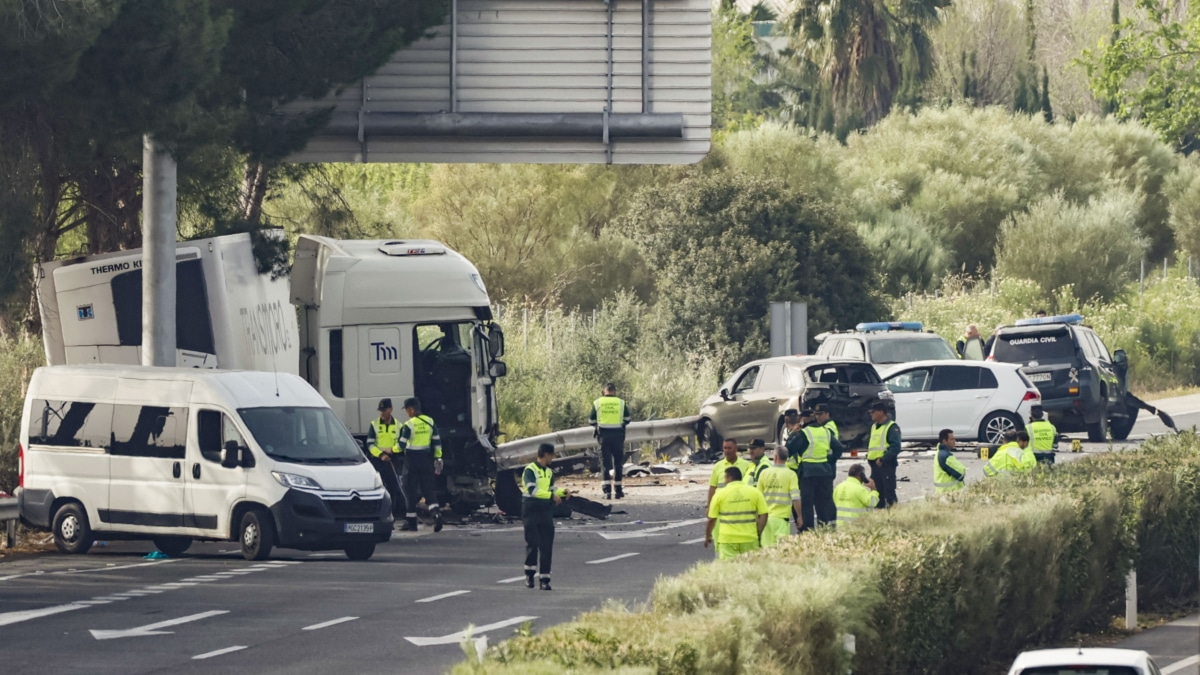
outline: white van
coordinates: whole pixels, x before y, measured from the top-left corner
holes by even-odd
[[[343,549],[350,559],[365,560],[373,554],[376,544],[390,539],[393,523],[390,500],[375,469],[323,398],[298,376],[280,373],[102,365],[41,367],[34,371],[25,401],[22,421],[18,499],[21,518],[27,525],[51,530],[60,551],[84,554],[96,539],[149,539],[167,555],[181,555],[194,540],[239,540],[246,559],[264,560],[275,546],[305,550]]]

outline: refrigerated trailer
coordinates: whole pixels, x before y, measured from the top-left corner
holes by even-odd
[[[496,381],[506,373],[503,332],[493,319],[485,284],[472,262],[439,242],[422,240],[340,240],[304,234],[297,239],[290,275],[281,277],[259,270],[249,234],[239,234],[177,243],[177,366],[296,373],[318,391],[354,436],[364,439],[382,398],[418,397],[441,431],[445,455],[444,490],[455,509],[465,511],[488,505],[494,498],[497,435]],[[47,362],[52,365],[97,363],[135,365],[141,363],[142,251],[136,249],[43,263],[38,270],[38,292]]]

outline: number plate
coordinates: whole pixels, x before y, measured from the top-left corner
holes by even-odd
[[[1028,379],[1032,382],[1048,382],[1052,380],[1052,373],[1036,373],[1032,374],[1027,374]]]
[[[345,533],[374,533],[374,523],[345,523]]]

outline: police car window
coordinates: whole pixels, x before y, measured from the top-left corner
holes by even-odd
[[[754,390],[760,369],[757,365],[748,369],[739,379],[731,394],[738,394],[748,392]]]
[[[939,366],[935,371],[932,387],[933,391],[952,391],[979,389],[981,368],[974,366],[954,366]]]
[[[997,361],[1027,365],[1031,362],[1046,363],[1068,363],[1075,360],[1075,345],[1066,327],[1055,330],[1032,333],[1023,331],[998,334],[993,349],[993,358]]]
[[[1077,331],[1078,343],[1086,356],[1098,359],[1100,355],[1092,338],[1087,331]]]
[[[893,393],[912,393],[928,391],[931,383],[932,377],[931,369],[925,368],[920,368],[896,374],[886,380],[886,384]]]
[[[865,360],[865,355],[862,342],[856,339],[848,339],[843,341],[844,345],[840,355],[843,358],[853,360]]]
[[[762,391],[780,391],[786,388],[784,376],[784,367],[780,364],[767,364],[762,367],[761,374],[757,383],[757,390]]]
[[[108,448],[111,429],[112,405],[87,402],[58,401],[38,399],[32,402],[28,432],[30,444],[35,444],[62,447],[95,448]]]
[[[1111,362],[1111,358],[1108,351],[1099,336],[1090,331],[1086,331],[1086,334],[1093,344],[1093,348],[1099,358],[1107,362]],[[1085,333],[1084,331],[1080,331],[1081,333]]]
[[[957,356],[944,339],[935,335],[926,334],[921,336],[898,338],[885,338],[872,340],[868,346],[872,364],[893,364],[927,360],[957,360]]]

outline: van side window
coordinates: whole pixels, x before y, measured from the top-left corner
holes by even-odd
[[[187,408],[156,406],[114,405],[110,454],[115,455],[175,459],[184,459],[186,454],[185,437],[187,425]]]
[[[218,411],[208,410],[199,410],[198,415],[198,445],[201,455],[208,461],[215,463],[221,463],[226,442],[235,441],[240,448],[246,445],[240,433],[230,417]]]
[[[62,447],[107,448],[109,444],[110,428],[113,406],[109,404],[104,404],[37,399],[32,402],[29,429],[30,444],[35,444]]]

